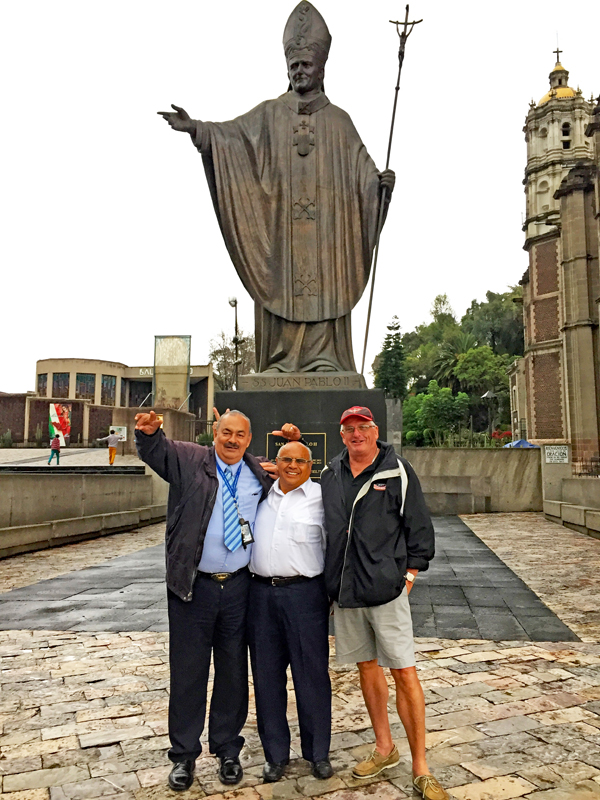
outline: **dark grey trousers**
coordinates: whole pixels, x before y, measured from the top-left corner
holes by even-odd
[[[289,758],[291,737],[287,717],[287,667],[291,666],[299,720],[302,755],[308,761],[319,761],[328,758],[331,735],[331,687],[328,669],[329,646],[328,641],[329,603],[322,575],[309,581],[277,587],[251,580],[248,619],[248,631],[257,713],[257,725],[266,760],[270,762],[280,762]]]
[[[248,663],[246,629],[246,617],[250,576],[245,570],[222,584],[199,575],[194,584],[192,602],[184,602],[168,589],[168,606],[170,641],[169,659],[170,670],[169,733],[172,746],[168,755],[173,762],[197,758],[202,750],[200,739],[205,723],[211,652],[214,660],[214,680],[209,716],[208,734],[210,752],[222,757],[239,755],[245,739],[240,734],[248,714]]]

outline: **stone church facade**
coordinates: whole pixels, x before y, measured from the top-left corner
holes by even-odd
[[[571,444],[573,462],[593,461],[600,454],[600,351],[599,332],[600,270],[598,257],[600,236],[600,101],[585,100],[580,90],[570,88],[568,72],[558,60],[550,75],[550,89],[537,104],[531,103],[524,129],[527,146],[527,164],[525,172],[526,216],[523,227],[526,236],[524,248],[529,253],[529,267],[522,279],[525,338],[524,358],[517,361],[510,370],[513,435],[540,444]]]

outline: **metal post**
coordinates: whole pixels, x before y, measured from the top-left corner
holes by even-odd
[[[395,121],[400,84],[400,80],[407,39],[416,24],[419,24],[422,20],[408,22],[409,12],[409,5],[406,5],[404,22],[390,20],[390,23],[394,24],[400,41],[398,55],[399,64],[393,106],[385,169],[389,168]],[[375,283],[375,278],[378,259],[380,238],[383,225],[387,196],[387,190],[385,186],[381,193],[379,210],[372,264],[371,277],[371,285],[365,332],[361,370],[361,374],[364,374],[365,363]],[[404,27],[401,33],[400,26]]]
[[[236,300],[235,309],[235,337],[234,341],[235,347],[235,386],[236,390],[238,389],[239,369],[239,348],[238,325],[237,302]]]
[[[237,298],[233,297],[229,299],[229,304],[234,308],[235,316],[235,331],[233,341],[235,352],[234,372],[235,378],[235,389],[238,390],[239,366],[239,344],[240,342],[238,334]]]

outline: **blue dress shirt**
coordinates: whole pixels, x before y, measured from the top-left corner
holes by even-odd
[[[252,544],[246,548],[240,547],[233,553],[224,545],[223,496],[223,480],[217,470],[219,487],[215,503],[206,533],[202,555],[198,568],[200,572],[214,573],[219,572],[233,572],[248,565],[251,556]],[[244,519],[249,522],[252,531],[253,531],[258,504],[262,493],[262,486],[250,469],[243,460],[234,465],[228,465],[215,453],[217,463],[223,471],[229,468],[235,477],[238,469],[241,469],[237,490],[237,494],[239,509]]]

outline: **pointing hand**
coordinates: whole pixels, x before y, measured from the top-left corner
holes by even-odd
[[[301,437],[301,433],[298,427],[291,423],[287,423],[283,425],[281,430],[272,431],[272,434],[276,436],[281,436],[291,441],[298,441]]]
[[[135,429],[139,430],[148,435],[154,434],[162,424],[162,420],[159,419],[154,411],[150,411],[149,413],[140,413],[135,416],[136,424]]]
[[[196,133],[196,126],[195,121],[191,119],[187,112],[182,108],[172,104],[172,107],[176,113],[163,111],[156,112],[166,120],[171,127],[175,130],[192,134]]]

